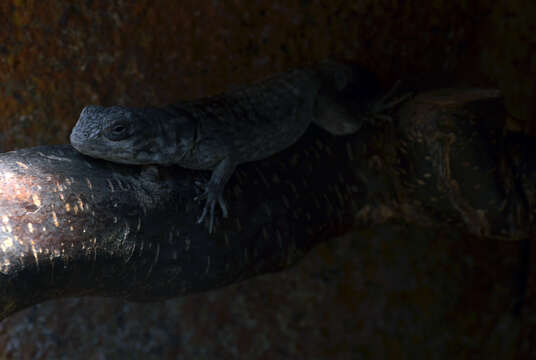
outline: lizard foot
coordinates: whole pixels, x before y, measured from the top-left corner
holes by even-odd
[[[209,216],[209,234],[213,234],[214,227],[215,207],[217,202],[220,207],[224,218],[228,218],[228,211],[226,203],[223,197],[222,191],[211,189],[210,184],[205,184],[200,182],[196,182],[196,185],[200,185],[206,189],[199,195],[194,198],[195,201],[199,201],[203,199],[206,199],[202,212],[200,216],[197,221],[198,224],[202,223],[208,213]]]
[[[378,119],[379,120],[388,121],[392,121],[391,116],[385,114],[385,110],[386,111],[394,107],[403,102],[409,98],[414,94],[410,93],[407,93],[397,98],[394,98],[394,95],[397,91],[399,87],[401,82],[397,81],[393,87],[382,97],[372,105],[367,113],[364,117],[364,120],[372,124],[376,123]]]

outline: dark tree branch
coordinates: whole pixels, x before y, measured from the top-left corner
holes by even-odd
[[[0,154],[0,318],[44,300],[65,296],[97,295],[122,297],[134,301],[152,301],[216,288],[257,275],[284,269],[299,260],[314,245],[353,226],[367,226],[394,218],[431,226],[456,226],[481,236],[509,239],[530,237],[533,224],[536,164],[526,154],[535,144],[522,136],[514,140],[502,134],[503,111],[495,91],[469,89],[419,95],[401,108],[392,125],[365,128],[354,136],[335,137],[313,127],[291,148],[266,160],[241,165],[226,189],[231,217],[217,221],[215,234],[209,236],[205,224],[199,226],[195,221],[202,208],[193,199],[198,192],[195,181],[208,178],[208,173],[191,171],[177,167],[159,168],[158,172],[135,166],[124,166],[83,157],[69,146],[48,146]]]

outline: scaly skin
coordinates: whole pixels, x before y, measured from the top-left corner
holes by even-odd
[[[132,164],[178,165],[189,169],[212,170],[212,174],[202,194],[195,199],[206,199],[199,223],[209,214],[209,232],[213,232],[215,204],[219,204],[225,218],[229,215],[223,196],[225,187],[238,164],[264,159],[287,148],[299,139],[312,121],[334,135],[344,135],[353,133],[361,127],[362,119],[357,115],[365,113],[378,88],[372,76],[363,70],[333,62],[324,62],[315,67],[296,69],[267,79],[262,82],[211,97],[161,108],[141,108],[88,106],[83,109],[70,137],[72,146],[82,153],[93,157],[119,163]]]

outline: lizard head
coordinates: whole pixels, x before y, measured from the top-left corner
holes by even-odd
[[[80,116],[71,133],[70,138],[71,145],[80,152],[89,156],[119,163],[132,164],[164,164],[169,163],[170,152],[177,151],[177,144],[170,149],[169,143],[175,144],[176,141],[166,141],[166,137],[172,135],[162,130],[162,116],[157,113],[152,113],[150,109],[132,108],[117,106],[107,107],[90,105],[85,107],[81,112]]]

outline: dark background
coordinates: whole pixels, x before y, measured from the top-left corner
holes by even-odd
[[[231,85],[248,83],[276,72],[329,57],[358,62],[377,74],[386,88],[401,77],[425,87],[462,86],[496,86],[502,90],[509,115],[507,128],[535,135],[536,91],[536,2],[526,0],[472,1],[393,1],[279,0],[261,1],[119,0],[82,1],[75,5],[65,1],[10,0],[0,2],[0,147],[2,151],[42,144],[64,143],[84,104],[156,105],[218,93]],[[266,276],[220,290],[161,303],[131,304],[119,300],[82,298],[50,302],[23,311],[0,323],[0,354],[8,358],[115,358],[246,359],[330,359],[479,358],[486,355],[501,358],[522,358],[534,340],[535,319],[511,312],[512,299],[506,289],[512,280],[507,274],[520,254],[517,242],[483,241],[403,224],[388,223],[376,228],[361,230],[318,246],[300,265],[284,273]],[[521,313],[535,313],[529,301]],[[480,257],[493,267],[478,267]]]

